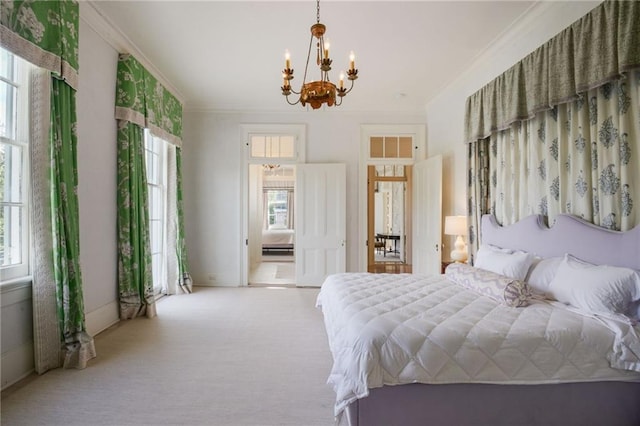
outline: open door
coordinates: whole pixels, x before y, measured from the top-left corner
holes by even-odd
[[[435,156],[419,162],[414,165],[413,194],[414,209],[413,226],[413,273],[430,274],[441,274],[441,235],[442,213],[442,156]]]
[[[298,222],[295,238],[296,282],[298,286],[321,286],[327,275],[346,271],[346,164],[298,164],[296,174],[296,183],[295,214]]]

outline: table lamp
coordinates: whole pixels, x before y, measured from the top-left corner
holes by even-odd
[[[451,259],[456,262],[465,262],[467,259],[467,249],[463,237],[467,231],[467,216],[445,216],[445,224],[444,233],[447,235],[456,235],[455,248],[450,255]]]

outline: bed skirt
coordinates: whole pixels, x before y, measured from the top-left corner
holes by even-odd
[[[640,425],[640,383],[630,382],[587,382],[581,383],[543,384],[537,385],[447,384],[430,385],[412,384],[371,389],[368,397],[353,402],[345,411],[341,424],[352,426],[377,426],[400,425],[406,426],[439,425],[472,425],[511,426],[515,425],[576,426],[600,425],[617,426]]]

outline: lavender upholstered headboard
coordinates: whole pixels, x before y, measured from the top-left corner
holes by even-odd
[[[481,243],[495,245],[501,247],[527,251],[543,258],[564,256],[565,252],[590,263],[627,267],[640,270],[640,225],[627,232],[612,231],[592,224],[572,215],[563,214],[557,216],[555,224],[551,227],[547,227],[542,215],[531,215],[514,224],[504,227],[498,224],[493,215],[486,215],[482,217]]]

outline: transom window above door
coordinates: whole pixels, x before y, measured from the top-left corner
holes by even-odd
[[[390,159],[394,159],[398,158],[403,159],[409,159],[413,158],[413,138],[410,136],[371,136],[369,139],[369,158]]]
[[[250,154],[252,158],[285,159],[290,159],[292,160],[296,158],[295,136],[291,135],[251,135],[250,140]]]

